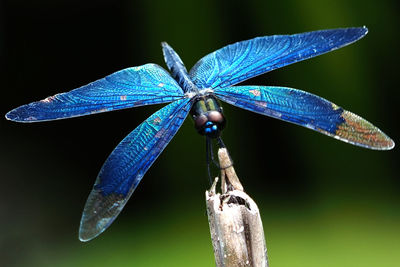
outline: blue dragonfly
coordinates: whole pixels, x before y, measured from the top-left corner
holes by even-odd
[[[291,35],[277,35],[260,37],[228,45],[207,55],[198,61],[188,73],[178,54],[164,41],[162,47],[165,61],[170,73],[156,64],[149,64],[123,69],[103,78],[71,91],[54,95],[39,101],[24,105],[12,110],[5,115],[8,120],[19,122],[36,122],[68,118],[146,105],[172,102],[154,113],[122,140],[106,160],[99,173],[85,205],[80,225],[79,235],[80,241],[88,241],[102,233],[117,217],[147,171],[174,136],[189,113],[193,120],[196,131],[205,136],[208,143],[213,139],[221,140],[220,135],[225,125],[225,119],[218,99],[238,107],[285,121],[300,125],[354,145],[377,150],[386,150],[394,148],[394,142],[378,128],[362,118],[320,97],[300,90],[277,86],[233,86],[243,81],[278,68],[329,52],[354,42],[366,35],[369,30],[365,27],[313,31]]]

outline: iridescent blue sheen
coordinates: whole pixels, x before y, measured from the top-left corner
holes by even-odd
[[[299,90],[285,87],[267,86],[235,86],[215,90],[215,93],[218,98],[230,104],[258,113],[300,125],[315,130],[323,130],[335,135],[338,125],[342,124],[345,120],[341,117],[343,109],[328,101],[318,96]]]
[[[83,212],[79,236],[82,241],[90,240],[102,232],[116,217],[120,212],[139,183],[149,168],[164,149],[179,129],[191,108],[191,103],[190,99],[186,98],[174,102],[156,112],[147,119],[121,141],[108,158],[101,169],[98,176],[93,189],[89,196]]]
[[[167,145],[180,127],[194,104],[192,113],[197,131],[211,138],[218,137],[225,124],[224,116],[215,97],[233,105],[258,113],[307,127],[346,142],[371,149],[390,149],[394,147],[394,142],[380,130],[362,118],[324,99],[306,92],[290,88],[271,86],[231,86],[237,83],[269,71],[337,49],[356,41],[369,32],[366,27],[326,30],[290,35],[280,35],[260,37],[226,46],[206,56],[196,63],[189,73],[177,53],[166,42],[162,43],[164,59],[171,74],[157,65],[151,64],[124,69],[80,88],[19,107],[6,114],[7,119],[19,122],[34,122],[61,119],[151,104],[173,102],[153,114],[128,135],[114,150],[103,165],[86,203],[81,220],[79,235],[80,240],[87,241],[102,233],[116,218],[149,168]]]
[[[238,42],[224,47],[200,59],[189,72],[191,79],[198,88],[221,88],[235,84],[256,76],[290,64],[317,56],[322,54],[342,47],[358,40],[367,34],[368,30],[365,26],[360,28],[355,28],[337,29],[316,31],[291,35],[278,35],[259,37],[250,40]]]
[[[132,184],[136,186],[139,180],[137,177],[142,177],[149,167],[155,160],[172,138],[183,122],[191,108],[191,102],[189,98],[185,98],[174,102],[156,112],[148,118],[119,143],[119,144],[110,155],[101,169],[96,182],[95,189],[100,190],[105,195],[112,193],[121,194],[125,196],[130,190]]]
[[[121,70],[89,84],[68,92],[57,94],[42,100],[21,106],[13,110],[6,114],[7,119],[20,122],[29,122],[44,121],[68,118],[121,109],[153,104],[172,102],[183,97],[183,91],[176,81],[174,80],[166,70],[155,64],[147,64],[142,66],[128,68]]]

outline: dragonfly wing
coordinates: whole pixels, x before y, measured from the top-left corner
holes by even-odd
[[[220,88],[236,84],[240,82],[272,70],[303,60],[311,58],[342,47],[356,41],[366,35],[369,30],[365,27],[359,28],[351,28],[324,30],[290,35],[279,35],[260,37],[232,44],[224,47],[204,57],[197,62],[191,70],[189,74],[195,85],[200,88]]]
[[[173,78],[169,74],[166,70],[155,64],[146,64],[146,65],[124,69],[89,84],[68,92],[57,94],[42,100],[21,106],[13,110],[6,114],[6,118],[13,121],[24,122],[32,122],[62,119],[127,108],[145,105],[169,102],[176,100],[183,97],[183,91]]]
[[[191,103],[190,99],[186,98],[174,102],[154,113],[127,136],[121,142],[114,150],[108,158],[100,171],[94,186],[87,200],[83,213],[80,226],[79,237],[81,241],[87,241],[92,239],[104,231],[114,220],[120,212],[139,183],[146,172],[170,141],[182,124],[191,107]]]
[[[381,130],[362,118],[338,106],[333,103],[315,95],[299,90],[285,87],[265,86],[235,86],[215,90],[215,95],[224,101],[233,105],[258,113],[300,125],[306,127],[335,138],[352,144],[372,149],[385,150],[390,149],[394,147],[394,142],[385,134]]]

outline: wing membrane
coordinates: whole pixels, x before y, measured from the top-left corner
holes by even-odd
[[[394,147],[394,143],[389,137],[376,127],[362,118],[320,97],[303,91],[285,87],[263,86],[235,86],[215,90],[215,94],[224,101],[231,104],[254,112],[300,125],[349,143],[371,149],[386,150]]]
[[[170,141],[182,124],[190,109],[192,103],[186,98],[172,103],[153,114],[128,135],[114,150],[108,158],[100,171],[94,186],[89,196],[84,209],[81,221],[79,236],[81,241],[88,241],[100,234],[111,224],[122,209],[148,169],[153,163]]]
[[[34,122],[61,119],[80,116],[126,108],[152,104],[170,102],[183,97],[183,91],[167,71],[155,64],[146,64],[146,65],[124,69],[89,84],[68,92],[57,94],[42,100],[21,106],[13,110],[6,114],[7,119],[20,122]]]
[[[240,82],[272,70],[334,50],[356,41],[366,35],[369,30],[365,27],[359,28],[348,28],[316,31],[291,35],[279,35],[260,37],[245,41],[235,43],[224,47],[200,59],[191,70],[189,75],[198,88],[220,88],[236,84]]]

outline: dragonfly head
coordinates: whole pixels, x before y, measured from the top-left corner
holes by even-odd
[[[225,128],[226,121],[222,111],[222,108],[214,97],[208,96],[204,98],[201,98],[195,102],[192,108],[191,113],[193,119],[195,124],[195,127],[199,134],[207,136],[211,138],[216,138],[220,136],[221,132]]]
[[[215,111],[210,111],[208,112],[200,115],[195,118],[195,127],[198,132],[202,135],[205,135],[211,138],[216,138],[220,136],[222,130],[224,129],[226,121],[222,113],[223,112]]]

